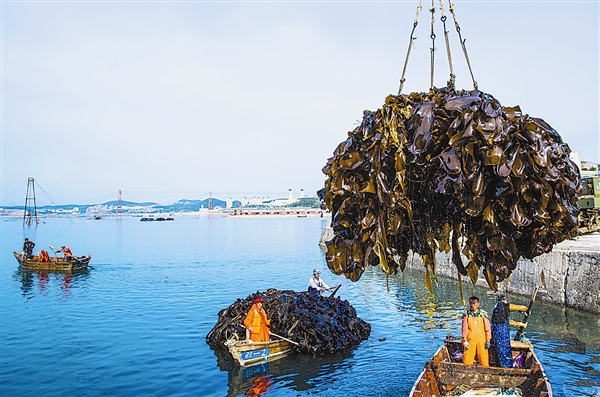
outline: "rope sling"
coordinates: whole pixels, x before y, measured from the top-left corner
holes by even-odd
[[[450,74],[449,80],[447,84],[448,88],[454,89],[456,77],[454,73],[448,33],[446,26],[447,17],[445,13],[443,0],[439,0],[439,5],[441,13],[441,21],[443,25],[445,43]],[[398,95],[401,95],[406,78],[406,72],[412,48],[416,39],[415,32],[422,7],[422,0],[420,0],[417,9],[415,18],[409,40],[409,43],[401,77],[399,86]],[[478,91],[478,84],[475,80],[467,50],[466,45],[466,39],[462,39],[461,29],[456,14],[454,4],[449,0],[449,10],[453,17],[454,23],[468,68],[472,79],[474,89]],[[435,0],[432,0],[430,9],[431,15],[431,24],[430,37],[432,41],[430,52],[430,89],[434,89],[435,52],[435,41],[436,37],[435,30]]]

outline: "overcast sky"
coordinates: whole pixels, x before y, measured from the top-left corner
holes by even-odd
[[[418,1],[401,1],[1,1],[1,102],[2,176],[0,205],[24,204],[28,176],[36,179],[37,204],[98,203],[116,199],[120,189],[124,200],[169,203],[182,199],[220,198],[250,196],[287,197],[288,189],[314,196],[325,180],[320,169],[361,118],[363,109],[380,109],[388,93],[396,95]],[[520,105],[523,112],[547,121],[584,160],[600,162],[599,106],[599,1],[455,1],[456,12],[479,89],[493,95],[504,106]],[[403,93],[429,90],[430,2],[424,0]],[[450,15],[447,21],[458,88],[472,90],[473,86]],[[436,87],[446,86],[448,70],[439,6],[436,0]]]

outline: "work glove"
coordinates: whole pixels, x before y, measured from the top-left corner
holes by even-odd
[[[514,326],[526,328],[527,327],[527,323],[520,322],[511,320],[510,319],[509,324],[510,326]]]
[[[523,305],[509,304],[509,310],[512,311],[517,311],[526,312],[528,309],[528,307]]]
[[[463,344],[463,346],[465,350],[469,350],[470,349],[470,345],[468,341],[464,341]]]
[[[486,341],[485,344],[485,349],[489,349],[491,345],[489,341]]]

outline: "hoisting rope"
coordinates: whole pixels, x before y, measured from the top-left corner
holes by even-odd
[[[471,66],[467,51],[465,44],[466,39],[463,41],[461,33],[459,23],[458,23],[454,8],[454,4],[449,0],[449,9],[453,16],[454,21],[455,25],[463,51],[472,79],[475,90],[478,90],[478,85],[474,77]]]
[[[443,0],[440,0],[441,20],[443,24],[444,34],[447,53],[449,68],[450,75],[450,79],[447,84],[449,89],[453,90],[455,85],[455,77],[453,70],[452,60],[449,41],[448,33],[449,33],[446,27],[446,21],[447,17],[445,16],[444,9],[444,4]]]
[[[408,62],[412,46],[415,39],[414,34],[416,28],[418,24],[419,15],[422,8],[422,0],[420,0],[418,5],[415,19],[413,24],[413,28],[411,32],[408,49],[403,69],[402,76],[400,80],[400,84],[398,92],[398,95],[402,95],[401,94],[405,80],[405,76]]]
[[[450,74],[450,79],[447,84],[449,89],[454,89],[456,77],[454,73],[449,41],[448,32],[446,25],[447,18],[444,12],[444,1],[440,0],[441,20],[443,24],[444,34]],[[410,55],[414,42],[417,38],[414,35],[422,7],[422,0],[419,0],[419,4],[417,7],[416,15],[411,33],[407,52],[400,81],[398,95],[401,95],[405,81],[407,67]],[[455,26],[465,58],[473,83],[474,89],[478,91],[478,84],[475,80],[465,43],[467,40],[462,38],[461,29],[456,16],[454,4],[449,0],[449,9],[453,17]],[[435,39],[436,37],[434,29],[435,21],[435,0],[432,0],[432,4],[430,9],[431,15],[431,30],[430,37],[432,40],[432,45],[430,49],[430,61],[431,65],[430,78],[430,89],[434,88],[435,51]]]
[[[436,36],[434,31],[435,17],[435,3],[434,5],[435,0],[431,0],[432,5],[430,9],[431,15],[431,30],[430,37],[432,40],[432,45],[430,49],[430,61],[431,65],[430,76],[430,89],[434,89],[434,69],[435,47],[435,38]]]

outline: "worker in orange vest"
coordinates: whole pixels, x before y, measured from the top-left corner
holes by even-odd
[[[244,326],[247,330],[247,339],[248,339],[254,342],[266,342],[270,340],[270,332],[269,332],[271,320],[267,318],[267,315],[263,307],[263,301],[260,297],[254,298],[254,303],[248,313],[244,321]]]
[[[39,254],[39,258],[40,262],[45,262],[43,263],[49,262],[49,256],[46,250],[41,250]]]
[[[66,246],[62,246],[60,251],[58,251],[63,253],[66,260],[69,261],[71,260],[73,256],[71,251],[69,247]]]
[[[463,363],[466,365],[473,365],[475,357],[480,365],[485,366],[489,366],[489,349],[492,336],[490,322],[487,312],[479,308],[480,303],[478,297],[472,296],[469,300],[469,307],[463,316],[462,323],[462,341],[464,350],[463,355]]]

